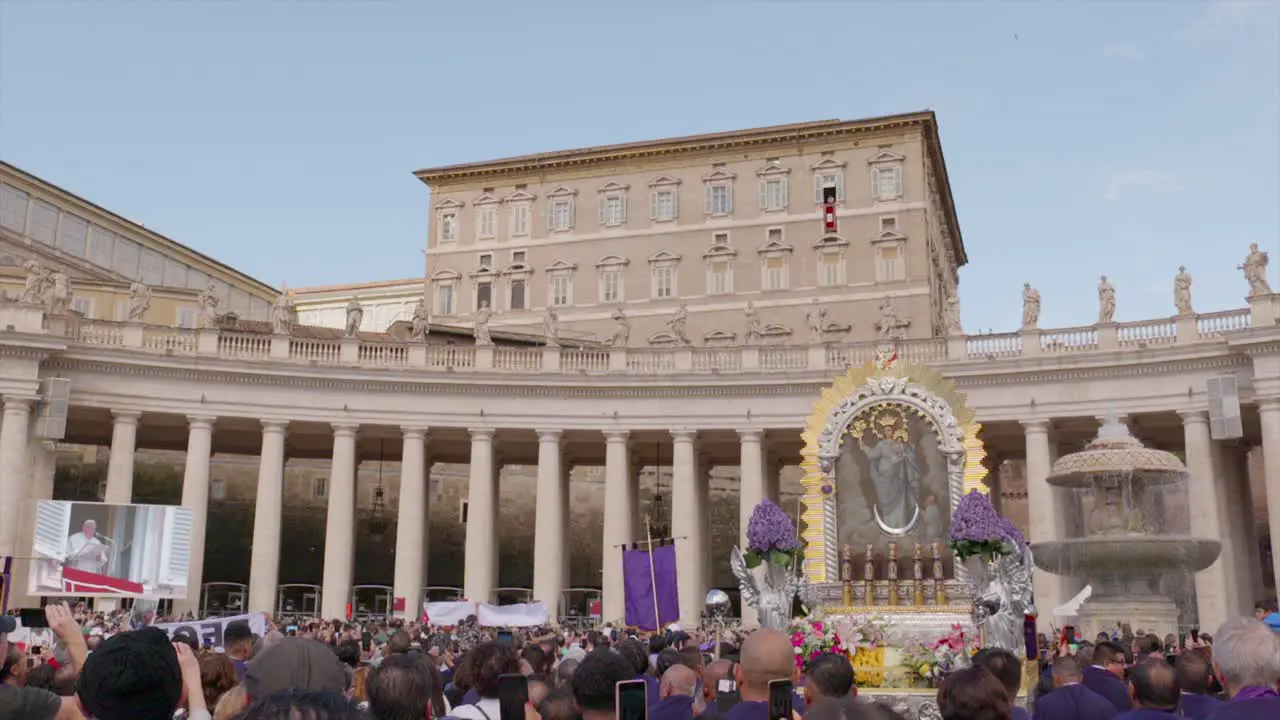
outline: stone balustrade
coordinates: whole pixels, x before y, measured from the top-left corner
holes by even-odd
[[[14,314],[41,315],[43,308],[9,303],[0,313],[11,317],[4,325],[12,329],[44,327],[46,333],[68,337],[74,346],[114,347],[175,356],[205,356],[254,361],[273,361],[323,366],[439,370],[471,372],[660,375],[665,374],[720,374],[786,371],[838,371],[873,361],[886,344],[874,342],[832,343],[809,345],[710,346],[657,348],[582,348],[438,345],[405,341],[369,341],[356,338],[318,339],[211,329],[200,330],[142,325],[137,323],[46,317],[41,325],[35,317],[18,317]],[[1015,332],[899,341],[897,351],[900,359],[925,364],[981,360],[991,361],[1109,351],[1138,351],[1150,348],[1219,342],[1224,334],[1280,323],[1280,294],[1251,297],[1249,308],[1178,317],[1055,329],[1030,328]]]

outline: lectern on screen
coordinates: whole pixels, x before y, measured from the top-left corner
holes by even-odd
[[[99,503],[41,500],[34,505],[33,558],[30,566],[29,594],[48,596],[114,596],[182,599],[186,597],[189,572],[193,513],[190,509],[173,506]]]

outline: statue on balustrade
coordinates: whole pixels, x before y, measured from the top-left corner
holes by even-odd
[[[218,313],[219,299],[216,294],[215,284],[211,281],[198,297],[198,303],[200,312],[199,321],[199,327],[205,329],[215,329],[218,325]]]
[[[151,298],[151,288],[139,280],[135,280],[130,286],[128,316],[129,322],[143,322],[146,313],[150,306]]]
[[[1098,286],[1099,306],[1099,324],[1113,323],[1116,307],[1116,295],[1114,286],[1109,282],[1106,275],[1102,275]]]
[[[745,336],[747,345],[757,344],[760,339],[760,324],[758,318],[758,312],[755,307],[753,301],[748,301],[744,311],[744,316],[746,323],[746,331]]]
[[[681,346],[687,346],[691,345],[686,331],[688,313],[687,306],[682,301],[675,311],[672,318],[667,324],[673,334]]]
[[[612,347],[619,347],[624,348],[628,346],[630,329],[630,323],[621,305],[619,305],[611,316],[616,324],[611,343]]]
[[[281,335],[291,335],[296,321],[296,310],[293,297],[287,293],[281,293],[277,298],[273,306],[272,315],[273,333]]]
[[[880,338],[888,340],[900,340],[904,338],[906,329],[910,323],[898,317],[892,298],[887,296],[882,301],[879,308],[880,317],[876,324],[876,328]]]
[[[476,313],[474,322],[473,335],[476,346],[492,346],[493,344],[490,336],[489,325],[492,313],[488,301],[482,301],[480,307]]]
[[[1039,292],[1028,283],[1024,283],[1023,300],[1022,329],[1035,329],[1037,328],[1041,310],[1041,297]]]
[[[816,305],[817,300],[814,300],[815,305],[811,310],[806,313],[806,322],[809,334],[809,342],[812,344],[820,344],[823,340],[823,331],[827,318],[827,309]]]
[[[546,347],[556,348],[560,347],[558,336],[559,332],[559,324],[558,315],[552,306],[548,305],[544,316],[543,327]]]
[[[427,304],[425,295],[419,298],[414,308],[411,320],[411,337],[416,340],[424,340],[429,331],[429,315],[427,309]]]
[[[34,260],[29,260],[22,265],[26,273],[24,288],[18,300],[23,303],[34,304],[43,304],[45,295],[52,284],[50,273]]]
[[[944,310],[944,314],[947,336],[963,336],[963,331],[961,317],[960,302],[957,295],[953,293],[948,296]]]
[[[1270,294],[1272,291],[1266,276],[1269,259],[1268,254],[1264,251],[1260,251],[1258,243],[1251,243],[1250,252],[1243,264],[1237,267],[1243,271],[1250,288],[1249,295],[1253,296]]]
[[[71,308],[71,279],[62,270],[54,270],[49,276],[49,288],[45,291],[44,298],[45,307],[49,308],[49,315],[66,315]]]
[[[353,297],[346,306],[346,313],[345,336],[350,338],[357,337],[359,331],[361,327],[364,313],[363,308],[357,297]]]
[[[1185,266],[1180,266],[1179,270],[1174,282],[1174,297],[1176,310],[1179,315],[1190,315],[1194,313],[1192,305],[1192,277],[1186,270]]]

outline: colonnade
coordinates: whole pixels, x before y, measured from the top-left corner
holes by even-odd
[[[1205,410],[1179,411],[1189,474],[1188,494],[1192,535],[1223,539],[1223,554],[1195,579],[1202,627],[1247,610],[1261,588],[1261,560],[1242,448],[1213,440]],[[713,568],[708,517],[711,462],[699,449],[700,433],[694,429],[674,428],[668,432],[672,461],[672,534],[676,543],[681,620],[697,622]],[[537,427],[536,505],[530,514],[535,525],[533,597],[545,603],[554,617],[568,582],[569,464],[563,430]],[[635,442],[627,429],[606,429],[599,436],[604,448],[604,520],[602,532],[602,617],[622,618],[625,606],[620,548],[642,538]],[[426,425],[401,427],[401,479],[394,584],[394,596],[404,599],[405,614],[416,615],[426,581],[431,433]],[[357,424],[334,423],[324,553],[321,613],[327,617],[343,617],[352,588],[356,528]],[[498,584],[499,437],[496,427],[470,428],[470,459],[465,551],[464,597],[488,602]],[[274,611],[279,580],[287,421],[263,419],[247,606],[253,611]],[[52,491],[52,482],[24,482],[31,474],[30,433],[34,397],[5,396],[0,427],[0,555],[22,557],[29,544],[17,522],[23,503]],[[200,596],[215,416],[187,416],[188,434],[181,504],[193,511],[194,530],[188,596],[178,609],[195,608]],[[1033,543],[1062,538],[1066,524],[1061,502],[1047,482],[1057,450],[1051,420],[1023,420],[1030,538]],[[763,497],[778,498],[778,458],[767,450],[763,428],[737,430],[742,545],[752,510]],[[112,412],[111,448],[104,501],[130,503],[140,413]],[[1272,538],[1280,536],[1280,458],[1280,398],[1258,402]],[[1038,571],[1033,582],[1042,616],[1074,594],[1067,579]],[[1280,552],[1272,557],[1280,575]]]

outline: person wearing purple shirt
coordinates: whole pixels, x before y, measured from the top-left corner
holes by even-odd
[[[572,678],[572,691],[582,720],[615,720],[617,715],[615,690],[617,683],[633,679],[634,669],[630,662],[606,647],[600,647],[587,655],[580,663]]]
[[[672,665],[663,675],[660,682],[660,700],[648,709],[648,719],[653,720],[690,720],[694,717],[693,708],[697,677],[693,670],[683,665]]]
[[[1178,710],[1180,699],[1180,692],[1174,668],[1162,658],[1158,660],[1148,659],[1134,665],[1129,674],[1129,685],[1134,708],[1116,716],[1116,720],[1178,720]]]
[[[1109,642],[1097,644],[1092,657],[1093,665],[1082,668],[1083,685],[1111,702],[1119,713],[1131,709],[1132,705],[1128,687],[1124,680],[1125,661],[1126,657],[1123,649],[1118,645]]]
[[[1032,716],[1033,720],[1109,720],[1117,714],[1115,707],[1105,698],[1085,686],[1082,682],[1082,674],[1079,662],[1074,657],[1066,656],[1054,660],[1053,669],[1054,690],[1038,698],[1034,706]]]
[[[659,700],[659,680],[648,672],[650,666],[649,661],[648,649],[640,640],[633,638],[628,638],[617,644],[617,652],[632,665],[634,675],[632,679],[642,680],[646,683],[649,707],[657,704]]]
[[[1219,678],[1227,689],[1231,699],[1213,710],[1208,716],[1209,720],[1274,720],[1280,717],[1280,694],[1276,689],[1280,682],[1280,637],[1265,624],[1253,618],[1240,618],[1225,622],[1214,637],[1213,664]]]
[[[1212,681],[1212,667],[1207,651],[1202,648],[1194,648],[1183,651],[1178,657],[1175,670],[1181,695],[1180,710],[1184,720],[1205,720],[1215,708],[1223,703],[1209,694]]]
[[[1008,693],[1011,700],[1015,703],[1012,712],[1012,720],[1030,720],[1030,715],[1026,709],[1016,705],[1018,695],[1021,687],[1022,671],[1022,664],[1014,653],[1003,649],[995,648],[984,648],[974,655],[972,661],[974,665],[987,671],[999,680]]]
[[[760,629],[749,635],[743,643],[739,662],[735,664],[734,673],[741,699],[724,717],[728,720],[769,720],[769,683],[776,680],[795,680],[794,650],[788,637],[782,633],[772,629]]]

